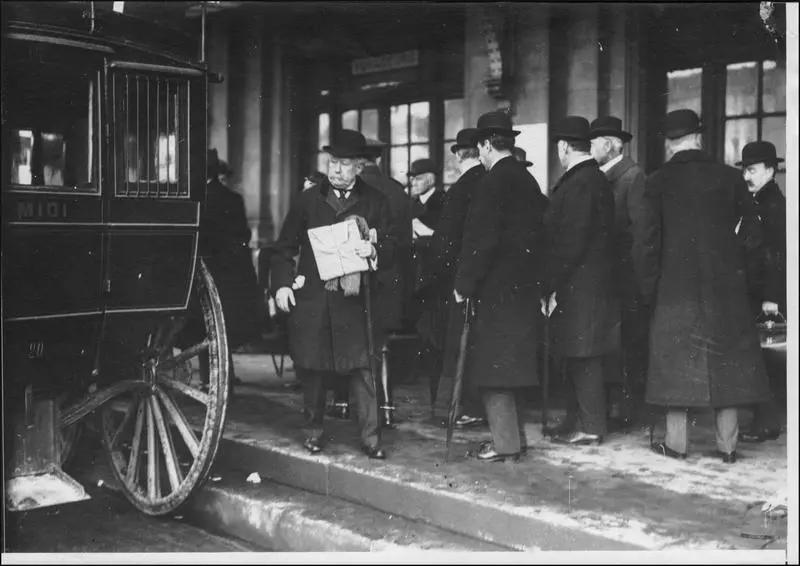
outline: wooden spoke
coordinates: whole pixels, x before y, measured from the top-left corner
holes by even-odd
[[[149,499],[154,500],[160,497],[160,479],[157,458],[156,433],[153,412],[151,405],[147,402],[146,406],[147,418],[147,431],[148,467],[147,486]]]
[[[125,481],[130,486],[135,485],[138,479],[137,474],[138,462],[142,432],[144,424],[144,410],[145,406],[142,402],[138,404],[136,422],[134,428],[134,434],[129,459],[127,466]]]
[[[126,392],[140,389],[147,386],[146,382],[139,380],[123,380],[97,392],[64,410],[61,419],[61,427],[65,427],[73,424],[114,397]]]
[[[170,485],[173,491],[178,490],[183,478],[178,466],[177,456],[175,453],[170,431],[168,429],[165,424],[163,415],[159,406],[156,396],[150,396],[149,401],[154,418],[156,424],[164,458],[165,465]]]
[[[187,396],[207,406],[210,401],[209,395],[201,391],[174,379],[160,375],[158,377],[158,382]]]
[[[110,445],[111,450],[115,449],[118,443],[120,436],[123,431],[130,423],[139,405],[139,399],[137,396],[129,403],[123,417],[122,421],[113,434],[111,438]]]
[[[202,352],[208,350],[209,346],[208,340],[205,340],[200,343],[189,347],[185,349],[179,354],[175,356],[167,357],[159,361],[159,369],[169,370],[175,368],[180,364],[197,356]]]
[[[159,387],[157,393],[169,416],[181,435],[193,458],[197,458],[200,450],[200,445],[195,435],[183,414],[170,397],[168,393]]]

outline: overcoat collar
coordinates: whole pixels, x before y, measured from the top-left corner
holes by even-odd
[[[471,177],[474,177],[486,172],[485,167],[481,164],[477,164],[469,169],[463,173],[459,179],[467,179]]]
[[[552,190],[554,192],[569,178],[577,172],[590,167],[597,169],[599,171],[598,165],[595,159],[588,159],[577,164],[573,167],[564,173],[558,180]]]
[[[320,188],[320,198],[333,208],[337,216],[343,215],[354,207],[359,200],[363,193],[365,184],[361,178],[357,177],[351,193],[345,203],[340,202],[334,190],[327,178]]]
[[[693,149],[691,150],[683,150],[674,154],[671,159],[667,162],[668,164],[698,161],[712,161],[712,157],[702,150],[698,149]]]
[[[765,184],[754,196],[754,200],[757,204],[761,204],[765,201],[770,199],[773,195],[780,194],[780,190],[777,184],[773,179]]]
[[[610,182],[614,182],[622,176],[626,172],[631,168],[635,166],[635,162],[631,158],[627,156],[623,156],[623,158],[613,166],[605,173]]]

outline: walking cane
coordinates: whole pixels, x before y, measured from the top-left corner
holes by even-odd
[[[373,328],[372,307],[371,288],[372,272],[369,268],[365,273],[365,311],[367,331],[368,359],[368,364],[372,388],[377,402],[377,389],[376,374],[374,360],[375,354]],[[372,234],[368,241],[372,242]]]
[[[462,392],[467,347],[472,316],[472,305],[471,301],[468,297],[465,301],[465,307],[464,324],[461,332],[456,370],[454,378],[453,391],[449,408],[446,433],[446,446],[445,463],[449,460],[450,451],[458,406],[459,406]]]
[[[549,298],[546,297],[544,307],[545,320],[544,321],[544,362],[542,382],[542,433],[544,434],[547,430],[547,425],[549,418],[549,390],[550,356],[549,323]]]

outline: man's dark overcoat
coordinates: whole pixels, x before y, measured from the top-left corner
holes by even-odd
[[[413,243],[414,304],[411,317],[416,323],[417,331],[424,341],[439,350],[443,349],[442,339],[446,322],[446,313],[442,299],[437,294],[435,289],[423,285],[433,264],[433,252],[432,247],[433,235],[417,237]],[[442,189],[435,188],[433,193],[424,204],[417,199],[412,199],[412,217],[418,219],[435,233],[438,229],[442,215],[446,196]]]
[[[643,206],[645,175],[641,168],[627,155],[605,172],[612,189],[615,204],[613,237],[616,263],[616,270],[613,286],[619,293],[623,308],[636,308],[640,305],[639,286],[636,280],[631,253],[634,231],[643,219]]]
[[[755,212],[752,200],[738,170],[715,162],[701,150],[679,151],[659,170],[649,176],[646,183],[644,233],[635,235],[634,256],[641,278],[643,299],[654,308],[651,325],[646,401],[652,404],[677,407],[727,407],[766,401],[770,395],[756,328],[748,305],[745,250],[735,232],[740,219],[751,220]]]
[[[257,338],[259,329],[265,317],[264,298],[259,288],[249,247],[250,233],[242,197],[215,178],[207,184],[206,199],[201,217],[200,230],[200,253],[205,259],[217,286],[223,308],[229,344],[235,348],[248,340]]]
[[[369,367],[366,326],[364,287],[357,296],[345,297],[342,290],[327,291],[320,277],[307,233],[308,229],[338,223],[353,215],[362,216],[370,227],[378,231],[378,270],[392,269],[396,230],[392,227],[388,201],[381,192],[357,178],[353,191],[345,205],[341,205],[333,189],[327,180],[320,186],[309,189],[297,195],[284,222],[271,262],[272,284],[274,293],[281,287],[291,287],[296,275],[305,276],[304,286],[294,291],[296,305],[291,308],[288,319],[290,351],[295,365],[307,369],[332,371],[346,373],[354,369]],[[377,348],[382,342],[379,324],[373,322]],[[299,250],[300,254],[296,270],[294,259]],[[373,292],[378,289],[373,276]]]
[[[606,354],[618,348],[620,339],[620,310],[618,294],[614,288],[615,268],[613,243],[614,199],[609,182],[593,158],[579,163],[563,174],[552,190],[551,202],[545,218],[548,240],[545,288],[547,293],[556,292],[557,305],[550,319],[550,336],[553,355],[565,357],[591,357]]]
[[[541,264],[544,244],[543,216],[548,203],[536,181],[524,166],[510,156],[496,162],[474,189],[465,227],[455,286],[460,295],[475,300],[476,316],[471,329],[466,363],[465,382],[470,387],[513,388],[532,386],[538,383],[537,363]]]
[[[463,319],[449,320],[453,298],[454,283],[461,251],[465,224],[473,192],[487,171],[479,164],[466,171],[447,191],[438,227],[432,237],[429,258],[430,264],[423,272],[419,286],[423,289],[430,289],[440,302],[443,320],[440,326],[441,336],[438,342],[444,346],[445,371],[452,375],[455,365],[459,337]]]
[[[401,328],[405,313],[408,309],[413,289],[411,278],[412,253],[411,200],[400,183],[384,174],[375,163],[367,163],[359,175],[365,182],[381,191],[388,200],[392,224],[397,231],[396,238],[395,262],[390,269],[380,270],[378,276],[379,286],[376,315],[386,330],[396,330]]]
[[[764,244],[766,251],[765,283],[762,299],[777,303],[782,314],[786,315],[786,199],[775,181],[769,181],[755,195],[754,200],[756,211],[761,221]]]

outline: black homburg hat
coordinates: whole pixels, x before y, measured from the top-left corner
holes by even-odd
[[[619,138],[624,142],[630,141],[633,136],[628,132],[622,130],[622,123],[621,119],[611,116],[597,118],[591,123],[589,137],[591,139],[602,136],[611,136]]]
[[[512,122],[509,114],[501,110],[491,111],[480,116],[477,123],[477,135],[482,136],[494,134],[498,134],[512,137],[517,135],[521,132],[512,129]]]
[[[456,143],[451,146],[450,151],[454,154],[460,149],[473,148],[477,148],[477,135],[478,131],[477,128],[466,128],[459,131],[456,137]]]
[[[342,158],[347,158],[362,157],[367,154],[366,142],[364,136],[359,132],[354,130],[342,129],[336,136],[331,145],[322,146],[322,151],[330,153],[333,157]]]
[[[433,160],[427,158],[423,158],[414,161],[411,165],[410,169],[407,174],[410,177],[412,177],[426,173],[437,173],[437,168]]]
[[[554,141],[564,140],[569,141],[589,141],[590,137],[590,125],[586,118],[579,116],[567,116],[556,124],[550,137]]]
[[[527,159],[525,150],[519,147],[515,147],[511,150],[513,155],[516,160],[524,164],[525,167],[529,167],[534,164]]]
[[[746,144],[742,150],[742,160],[734,165],[747,167],[755,163],[776,164],[785,160],[777,157],[776,149],[774,145],[767,141],[757,141]]]
[[[687,109],[680,109],[669,112],[664,120],[663,135],[669,139],[675,139],[689,134],[703,131],[703,127],[698,116],[693,110]]]

